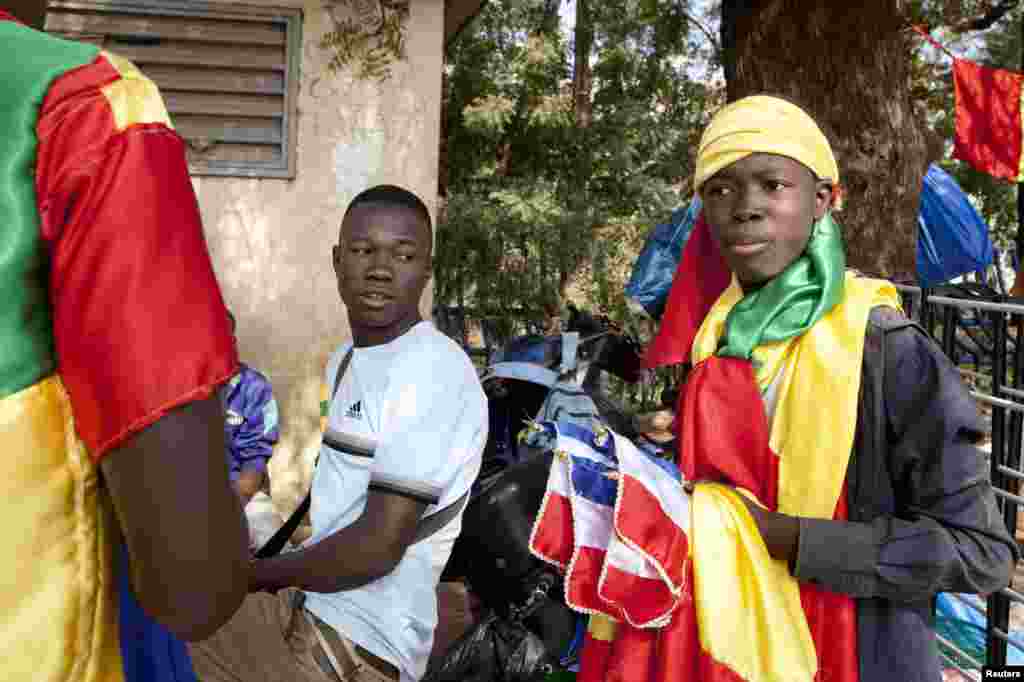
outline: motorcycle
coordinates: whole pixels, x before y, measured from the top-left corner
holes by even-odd
[[[529,550],[530,535],[544,496],[553,453],[520,438],[521,429],[531,421],[569,421],[590,430],[600,423],[650,450],[671,448],[671,444],[649,442],[636,428],[632,416],[600,389],[602,371],[614,374],[627,381],[636,381],[639,373],[639,347],[632,339],[594,318],[576,312],[564,334],[544,337],[532,335],[515,338],[491,357],[482,379],[489,406],[490,430],[480,473],[463,516],[462,529],[441,581],[462,580],[481,609],[469,630],[442,654],[433,658],[424,682],[538,682],[572,674],[585,627],[584,619],[564,605],[562,578],[553,567],[535,558]]]

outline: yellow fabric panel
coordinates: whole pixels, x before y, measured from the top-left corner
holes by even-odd
[[[617,622],[604,614],[596,613],[590,615],[588,625],[588,631],[592,639],[607,642],[615,641],[618,626]]]
[[[899,308],[899,296],[894,286],[887,281],[863,278],[847,273],[843,300],[806,333],[795,346],[792,361],[788,363],[771,427],[770,447],[780,456],[779,471],[778,510],[783,513],[830,520],[834,515],[854,443],[866,327],[871,308],[884,305]],[[821,396],[815,409],[806,409],[807,396]]]
[[[753,354],[758,364],[756,375],[759,387],[763,392],[779,373],[783,372],[770,434],[770,447],[780,458],[778,510],[784,513],[820,518],[832,518],[841,488],[854,439],[865,331],[871,308],[882,305],[899,308],[899,295],[888,281],[865,278],[846,272],[843,300],[808,331],[798,338],[759,346]],[[728,313],[743,296],[736,278],[718,299],[700,327],[693,344],[692,360],[695,364],[713,355],[723,334]],[[814,395],[827,397],[816,410],[804,410],[801,402]]]
[[[70,404],[60,379],[53,376],[0,401],[0,495],[5,511],[0,529],[0,543],[8,560],[0,563],[0,680],[30,680],[34,682],[123,682],[123,675],[118,636],[116,590],[112,572],[111,517],[99,483],[98,471],[75,434]]]
[[[844,300],[799,338],[758,347],[753,354],[760,364],[755,374],[762,392],[777,375],[781,381],[770,426],[770,446],[779,459],[778,510],[791,515],[832,519],[842,488],[854,441],[865,336],[870,309],[882,305],[899,308],[899,296],[891,283],[846,274]],[[798,585],[785,564],[771,559],[752,518],[737,493],[722,485],[702,483],[694,491],[691,528],[695,602],[702,649],[750,682],[812,681],[817,670],[816,651],[800,601]],[[743,296],[736,279],[718,299],[695,337],[691,359],[695,364],[715,353],[729,311]],[[814,409],[807,409],[808,396],[818,397]]]
[[[801,604],[799,587],[784,562],[772,560],[749,511],[734,490],[724,485],[705,483],[697,486],[692,498],[694,571],[694,596],[701,647],[716,661],[726,665],[749,682],[813,682],[817,669],[817,653]]]
[[[107,60],[120,74],[122,78],[101,89],[111,107],[117,129],[123,130],[133,125],[159,123],[173,129],[166,107],[156,85],[128,60],[112,53],[103,50],[102,54]]]

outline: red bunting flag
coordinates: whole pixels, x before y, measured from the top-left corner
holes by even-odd
[[[1023,76],[1019,73],[986,67],[966,60],[955,59],[953,68],[956,103],[956,121],[954,157],[967,162],[979,170],[995,177],[1020,182],[1022,178],[1022,114],[1021,101]]]

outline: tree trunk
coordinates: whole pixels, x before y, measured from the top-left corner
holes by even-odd
[[[576,21],[574,41],[574,74],[573,85],[575,122],[578,128],[585,129],[590,126],[592,118],[592,72],[590,64],[590,57],[593,46],[594,36],[593,19],[590,10],[590,0],[576,0]]]
[[[818,122],[833,146],[839,165],[846,206],[836,217],[844,228],[849,266],[865,272],[903,280],[915,279],[917,220],[920,191],[929,161],[925,112],[910,99],[910,56],[912,48],[899,7],[901,0],[875,0],[870,6],[853,3],[823,3],[816,0],[724,0],[723,17],[734,23],[722,29],[724,57],[734,75],[726,85],[730,101],[752,94],[765,93],[786,96],[803,106]]]
[[[449,113],[448,103],[451,95],[447,70],[443,68],[442,73],[441,98],[439,165],[437,193],[439,197],[444,198],[448,195],[449,178],[448,149],[449,123],[448,119]]]
[[[587,193],[592,173],[592,159],[589,132],[593,116],[592,88],[593,76],[590,59],[594,43],[594,20],[591,10],[591,0],[577,0],[574,33],[573,98],[575,134],[579,142],[572,195],[574,199],[570,205],[571,212],[580,216],[588,203]],[[559,268],[557,288],[558,307],[566,296],[571,277],[585,256],[578,242],[578,230],[572,230],[570,225],[563,221],[559,230]]]

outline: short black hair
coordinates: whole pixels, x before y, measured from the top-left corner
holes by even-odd
[[[367,189],[358,194],[349,204],[344,215],[342,223],[356,207],[368,204],[380,204],[403,208],[413,211],[422,218],[432,236],[433,226],[429,211],[423,201],[412,192],[396,185],[382,184]]]

